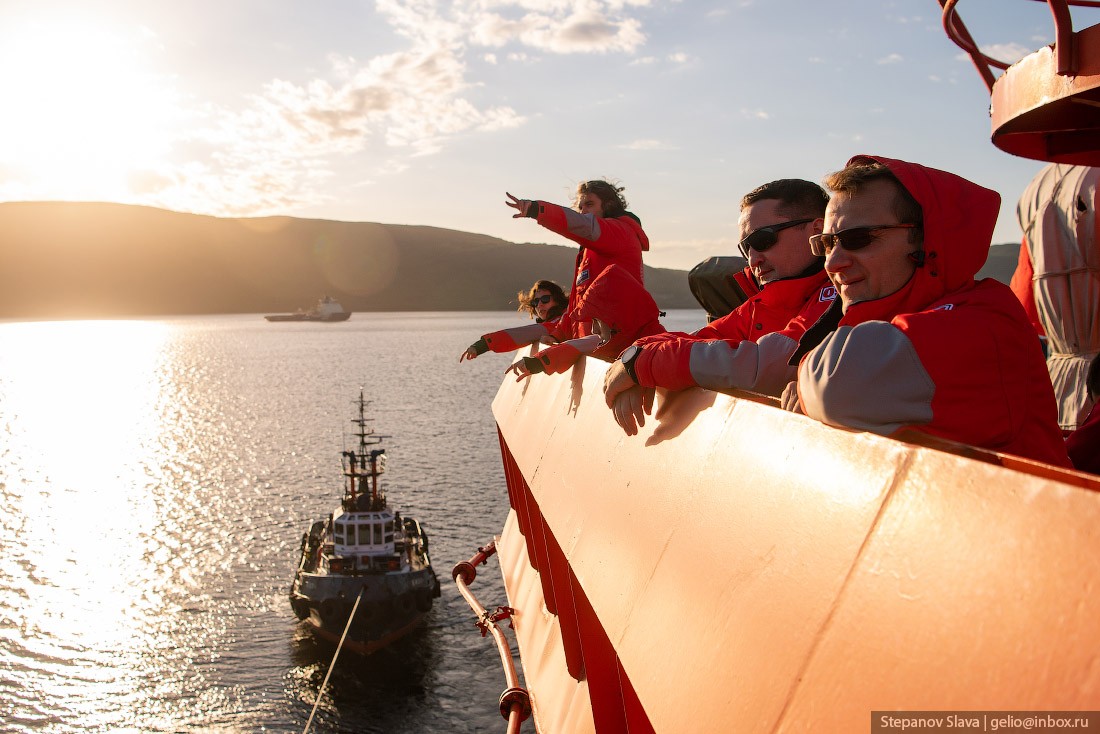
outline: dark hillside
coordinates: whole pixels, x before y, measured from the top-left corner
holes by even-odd
[[[1019,253],[1020,243],[1006,243],[992,246],[987,261],[976,277],[981,278],[991,277],[1008,285],[1016,268]]]
[[[576,248],[541,244],[518,245],[484,235],[427,227],[274,217],[250,219],[224,219],[129,205],[45,202],[0,204],[0,318],[47,318],[291,311],[312,305],[323,293],[335,296],[351,311],[432,310],[495,310],[515,307],[515,292],[543,276],[567,285],[573,266]],[[646,268],[647,285],[662,308],[697,308],[688,288],[686,271]]]

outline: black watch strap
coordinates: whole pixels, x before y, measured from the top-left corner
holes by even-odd
[[[620,359],[627,373],[636,384],[639,382],[636,372],[635,364],[642,351],[642,347],[635,345],[631,345],[620,355]]]

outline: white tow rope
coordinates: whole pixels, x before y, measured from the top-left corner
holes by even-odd
[[[346,638],[362,595],[363,589],[361,588],[350,612],[348,620],[333,657],[328,670],[319,691],[309,718],[303,730],[303,734],[307,734],[311,726],[313,720],[334,667],[338,656]]]

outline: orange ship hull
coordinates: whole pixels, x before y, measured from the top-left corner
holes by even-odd
[[[1097,478],[950,443],[933,447],[828,427],[757,401],[695,390],[673,395],[637,437],[625,437],[602,401],[604,363],[590,360],[566,374],[503,383],[494,402],[512,511],[496,544],[539,732],[743,732],[868,731],[875,710],[1094,710],[1100,700],[1100,495]]]

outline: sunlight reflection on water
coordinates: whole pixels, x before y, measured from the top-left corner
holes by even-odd
[[[514,314],[477,314],[361,314],[342,324],[269,324],[252,315],[151,321],[0,323],[0,691],[0,716],[7,730],[18,732],[301,731],[332,655],[302,633],[286,599],[302,531],[333,507],[339,496],[339,453],[348,434],[351,402],[365,384],[379,433],[391,434],[389,495],[396,507],[425,523],[443,590],[426,628],[405,646],[364,661],[341,658],[312,731],[501,731],[496,705],[504,681],[494,647],[478,636],[471,613],[448,580],[449,569],[499,532],[508,508],[490,403],[510,359],[492,354],[459,366],[456,355],[480,334],[507,325]],[[497,569],[478,578],[488,604],[504,602]],[[697,328],[701,323],[673,323],[674,328]]]

